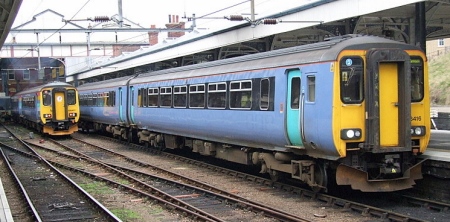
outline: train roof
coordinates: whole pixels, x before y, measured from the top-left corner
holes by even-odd
[[[130,79],[136,77],[134,76],[126,76],[122,77],[101,81],[95,82],[85,83],[77,87],[77,88],[79,91],[84,90],[89,90],[98,89],[99,87],[104,88],[122,86],[126,86]]]
[[[248,70],[272,68],[277,67],[288,67],[294,65],[310,63],[316,63],[336,60],[342,50],[367,50],[373,48],[386,48],[391,47],[406,50],[421,50],[418,47],[408,44],[376,36],[352,35],[345,35],[327,39],[321,42],[259,53],[231,58],[192,65],[144,73],[138,75],[121,77],[113,79],[90,83],[86,83],[77,87],[80,90],[89,90],[112,87],[125,86],[129,83],[133,84],[148,80],[141,80],[144,78],[151,78],[151,81],[201,76],[213,74],[220,74],[236,72]]]
[[[65,82],[55,81],[53,82],[52,82],[37,86],[35,86],[31,88],[26,89],[17,93],[12,97],[14,97],[25,94],[32,93],[39,91],[44,88],[51,87],[65,87],[70,86],[74,87],[70,84]]]
[[[248,70],[273,68],[276,67],[286,67],[294,65],[310,63],[316,63],[336,60],[342,50],[350,49],[353,50],[367,50],[373,48],[386,48],[390,47],[408,50],[421,50],[418,47],[404,43],[376,36],[349,35],[334,37],[322,42],[259,53],[210,62],[145,73],[139,75],[130,81],[130,83],[137,83],[141,82],[143,78],[151,77],[152,81],[174,78],[183,78],[215,74],[220,74],[236,72]],[[172,76],[164,75],[168,74]]]

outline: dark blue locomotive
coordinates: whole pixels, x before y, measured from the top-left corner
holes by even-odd
[[[288,176],[305,182],[315,190],[325,190],[333,177],[338,185],[347,185],[366,192],[380,192],[406,189],[415,184],[414,180],[422,178],[421,165],[415,157],[425,151],[430,137],[430,111],[428,91],[427,61],[423,52],[414,46],[378,37],[353,35],[339,37],[318,43],[211,62],[153,72],[83,85],[79,86],[81,114],[80,128],[106,131],[117,137],[147,145],[175,149],[189,148],[194,152],[246,165],[260,165],[262,173],[268,173],[274,180],[281,176]]]

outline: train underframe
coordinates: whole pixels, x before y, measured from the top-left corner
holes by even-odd
[[[289,175],[293,178],[301,180],[308,185],[315,191],[319,192],[327,189],[328,177],[326,163],[309,158],[304,160],[294,159],[296,155],[280,152],[269,152],[262,149],[258,149],[234,146],[229,144],[225,144],[212,142],[166,134],[162,134],[145,130],[130,129],[129,127],[117,125],[106,125],[95,123],[88,123],[82,122],[80,126],[84,131],[91,129],[112,134],[113,137],[130,142],[135,142],[143,144],[147,147],[154,147],[168,149],[188,149],[195,153],[245,165],[255,165],[261,168],[260,173],[267,173],[274,182]]]
[[[78,131],[78,126],[77,124],[72,122],[73,121],[66,121],[62,122],[52,122],[48,124],[43,125],[42,128],[42,132],[51,135],[69,135],[73,133]]]
[[[412,160],[408,160],[412,157],[407,153],[379,155],[381,157],[372,160],[363,158],[355,162],[355,155],[361,157],[374,155],[366,155],[362,153],[355,153],[339,161],[332,161],[312,158],[307,156],[295,155],[292,153],[272,151],[260,149],[237,146],[172,135],[158,133],[145,130],[140,130],[131,128],[124,126],[116,126],[97,124],[94,123],[90,128],[97,130],[104,131],[111,134],[115,137],[130,142],[136,142],[144,145],[148,147],[154,147],[168,149],[188,149],[192,152],[205,156],[209,156],[220,159],[245,165],[251,165],[260,167],[260,173],[267,173],[274,182],[281,178],[288,177],[301,181],[309,186],[316,192],[327,191],[328,186],[336,184],[341,185],[349,185],[354,189],[366,192],[386,192],[411,188],[415,183],[414,181],[422,178],[421,169],[421,162],[411,166]],[[401,162],[409,162],[404,164],[398,165]],[[378,178],[372,174],[379,174]]]
[[[50,121],[45,124],[40,123],[31,121],[27,119],[21,117],[13,116],[13,120],[16,122],[26,126],[26,127],[34,129],[38,132],[43,133],[54,136],[67,135],[69,135],[73,133],[78,131],[78,124],[74,122],[74,120],[51,122]]]

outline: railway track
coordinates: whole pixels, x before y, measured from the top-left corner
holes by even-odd
[[[260,201],[260,197],[265,195],[274,196],[285,196],[286,202],[293,201],[292,206],[298,206],[292,209],[280,208],[279,212],[289,212],[296,215],[297,211],[304,212],[303,207],[298,208],[299,203],[304,202],[314,203],[328,209],[336,209],[342,213],[349,212],[352,216],[337,221],[359,221],[371,218],[390,221],[446,221],[441,219],[448,211],[445,205],[439,206],[439,202],[430,205],[425,202],[419,203],[416,197],[414,201],[409,201],[404,197],[393,197],[398,205],[403,202],[419,207],[421,211],[428,212],[428,214],[437,215],[436,219],[428,219],[431,217],[415,217],[399,210],[375,204],[360,202],[354,199],[339,198],[324,194],[318,194],[309,190],[286,184],[274,182],[261,177],[227,169],[158,150],[151,149],[102,136],[77,133],[72,136],[90,144],[84,144],[79,142],[75,143],[70,139],[56,141],[60,143],[71,143],[74,149],[88,155],[84,157],[63,147],[41,152],[50,153],[55,156],[67,155],[66,160],[59,161],[52,163],[72,178],[78,175],[83,174],[93,178],[97,175],[105,175],[112,174],[101,171],[97,171],[93,176],[85,174],[86,167],[72,166],[65,166],[68,158],[73,158],[79,161],[92,157],[108,166],[113,168],[141,181],[153,183],[153,187],[165,192],[170,180],[180,181],[184,184],[199,188],[195,192],[190,188],[189,193],[180,190],[175,196],[184,200],[188,199],[200,199],[199,194],[205,190],[234,198],[251,199],[250,203],[269,205],[264,201]],[[239,189],[228,189],[229,194],[222,192],[218,185],[210,182],[216,177],[229,177],[228,181],[235,181]],[[202,179],[202,175],[190,177],[191,181],[182,179],[187,170],[191,170],[191,167],[204,169],[204,176],[211,179],[206,180]],[[122,184],[110,185],[122,189],[126,192],[133,193],[140,198],[147,200],[142,193],[126,190],[127,185],[135,188],[140,186],[127,182]],[[327,217],[327,221],[333,220],[328,210],[327,213],[314,213],[314,217],[308,216],[306,220],[314,221],[318,217]],[[253,186],[258,192],[248,194],[241,188],[241,184],[255,184],[243,186]],[[267,221],[277,217],[262,217],[252,211],[250,218],[255,221],[263,219]],[[181,214],[186,218],[195,218],[195,216],[190,216],[186,213],[179,213],[173,206],[164,210]],[[251,207],[244,207],[236,202],[229,202],[231,206],[237,206],[245,211]],[[42,145],[34,140],[37,146],[53,144],[47,138]],[[114,184],[107,180],[103,180],[105,184]],[[99,148],[109,148],[103,151]],[[96,144],[101,147],[90,146]],[[155,162],[155,158],[161,160]],[[170,165],[170,167],[160,165]],[[193,174],[203,174],[202,172]]]
[[[286,184],[274,182],[269,179],[262,178],[258,176],[251,175],[237,171],[227,169],[206,163],[202,161],[198,161],[169,153],[150,149],[137,145],[128,143],[107,137],[100,137],[106,140],[120,143],[124,146],[115,146],[114,149],[121,153],[126,153],[126,150],[134,149],[139,150],[144,150],[151,155],[155,155],[162,156],[187,163],[216,172],[227,175],[247,181],[251,181],[257,184],[266,186],[270,189],[278,190],[282,192],[289,192],[301,198],[307,198],[321,202],[325,202],[327,206],[349,210],[359,213],[364,216],[369,216],[392,221],[427,221],[431,220],[438,221],[444,221],[448,214],[448,204],[436,201],[411,197],[405,195],[401,195],[401,192],[386,194],[383,193],[374,195],[361,193],[355,195],[367,196],[366,200],[371,200],[378,199],[377,202],[382,203],[375,206],[369,203],[372,201],[360,202],[360,199],[352,199],[350,196],[338,198],[339,197],[323,194],[315,193],[309,190]],[[405,209],[413,205],[416,206],[423,206],[425,207],[414,208],[412,211],[423,212],[421,216],[417,217],[410,215]],[[77,133],[76,137],[85,141],[92,137]],[[392,206],[392,203],[397,203],[400,207],[393,208],[388,206]],[[387,205],[386,202],[392,202]],[[407,203],[402,205],[399,203]],[[422,213],[417,213],[416,216]]]
[[[10,175],[15,181],[20,192],[23,200],[26,204],[27,211],[26,215],[16,216],[21,219],[35,221],[121,221],[112,213],[69,178],[43,158],[31,148],[25,144],[18,138],[11,140],[11,144],[1,143],[1,153]]]
[[[140,192],[140,195],[145,195],[149,198],[157,199],[165,204],[173,203],[177,206],[181,206],[180,210],[189,208],[190,212],[182,212],[186,214],[198,213],[194,217],[204,216],[204,218],[216,221],[226,221],[241,220],[252,221],[267,220],[271,218],[277,221],[310,221],[310,220],[267,206],[260,204],[223,190],[221,190],[209,185],[186,177],[165,171],[155,166],[134,160],[109,150],[80,141],[74,143],[73,140],[59,141],[51,141],[63,148],[59,150],[57,147],[50,145],[53,149],[49,148],[49,142],[44,145],[29,143],[31,145],[66,158],[74,159],[78,161],[81,158],[89,164],[90,169],[81,171],[61,163],[66,161],[56,161],[53,163],[61,167],[86,174],[91,177],[95,176],[93,172],[98,175],[105,175],[116,174],[116,180],[115,180],[106,175],[102,180],[106,181],[131,190],[129,185],[121,184],[113,181],[122,180],[126,180],[135,187],[134,192]],[[155,175],[154,170],[169,176],[164,177]],[[94,163],[105,170],[98,169],[93,167]],[[76,155],[63,153],[69,150]],[[153,171],[152,175],[143,171]],[[141,171],[136,170],[132,168],[140,168]],[[164,202],[159,199],[164,199]]]

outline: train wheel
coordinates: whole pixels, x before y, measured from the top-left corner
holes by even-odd
[[[277,182],[280,178],[280,174],[275,170],[268,170],[268,173],[270,177],[273,182]]]
[[[326,191],[327,189],[328,181],[328,177],[326,169],[324,164],[319,162],[317,162],[314,166],[314,180],[316,184],[316,186],[313,186],[311,187],[314,192],[319,192]]]
[[[128,143],[132,143],[133,141],[132,133],[133,135],[132,130],[129,130],[127,133],[127,141]]]

